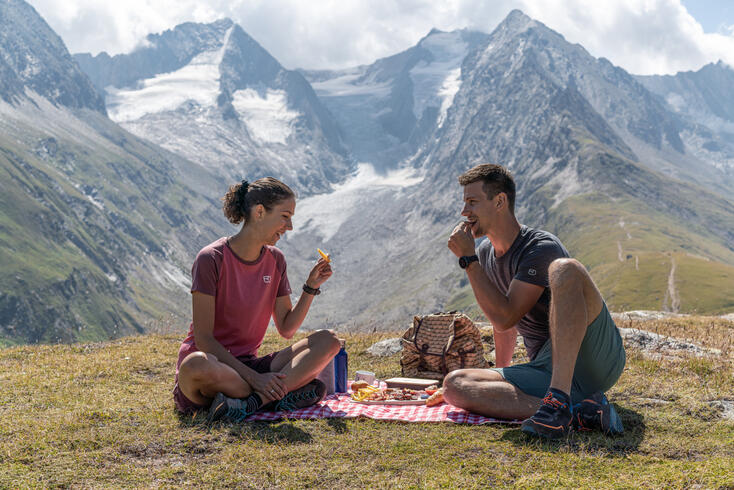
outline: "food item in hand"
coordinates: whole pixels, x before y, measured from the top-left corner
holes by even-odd
[[[352,383],[351,388],[353,392],[356,392],[364,388],[371,385],[364,380],[357,380]]]
[[[426,401],[426,406],[434,406],[444,402],[443,392],[443,388],[442,388],[440,389],[439,389],[429,397]]]
[[[324,260],[328,263],[330,263],[331,259],[330,260],[330,255],[326,253],[319,248],[317,248],[318,253],[319,253]]]

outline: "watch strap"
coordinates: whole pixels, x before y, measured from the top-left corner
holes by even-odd
[[[479,260],[477,255],[472,255],[470,256],[463,256],[459,258],[459,264],[462,269],[466,269],[471,263]]]

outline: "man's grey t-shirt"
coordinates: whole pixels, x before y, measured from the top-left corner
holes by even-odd
[[[501,293],[506,295],[513,279],[541,286],[545,288],[538,301],[518,323],[516,327],[523,339],[529,358],[534,359],[538,352],[549,337],[549,314],[550,292],[548,278],[548,269],[551,262],[556,259],[570,256],[558,238],[550,233],[521,225],[521,230],[508,251],[500,257],[495,257],[494,249],[489,240],[483,241],[477,249],[480,264],[492,282],[497,286]]]

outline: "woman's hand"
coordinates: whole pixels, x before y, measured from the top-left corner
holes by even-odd
[[[286,376],[285,374],[276,372],[270,372],[266,373],[258,373],[250,380],[248,382],[256,393],[263,395],[266,399],[263,399],[263,404],[269,403],[270,401],[279,400],[284,397],[287,392],[283,380]]]
[[[315,289],[320,287],[332,274],[332,270],[330,264],[322,258],[320,258],[316,265],[312,269],[305,283],[310,287]]]

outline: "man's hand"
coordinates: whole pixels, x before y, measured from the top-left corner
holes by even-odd
[[[458,257],[475,255],[475,243],[470,226],[467,222],[463,222],[455,227],[448,241],[448,248]]]

